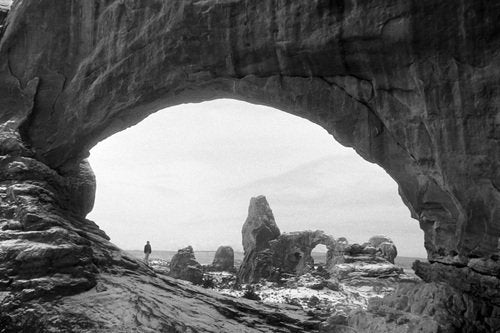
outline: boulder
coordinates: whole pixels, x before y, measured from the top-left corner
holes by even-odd
[[[388,262],[394,264],[394,261],[397,255],[397,248],[389,237],[379,235],[371,237],[369,241],[361,245],[356,243],[350,245],[345,238],[340,238],[335,241],[329,252],[332,257],[328,259],[330,263],[329,267],[333,267],[334,264],[359,262],[368,263],[381,263]]]
[[[397,256],[397,249],[393,241],[389,237],[382,235],[375,235],[370,238],[368,242],[372,247],[376,249],[376,251],[380,252],[380,256],[384,258],[389,262],[394,263],[394,261]]]
[[[244,252],[244,258],[238,272],[238,281],[243,283],[256,282],[262,278],[266,278],[271,275],[273,268],[272,252],[270,248],[270,241],[275,239],[280,235],[280,231],[276,223],[271,209],[264,195],[251,198],[248,212],[248,216],[242,228],[242,240]]]
[[[380,244],[385,242],[392,243],[393,243],[391,239],[388,237],[384,235],[374,235],[369,239],[368,243],[372,245],[372,246],[376,248],[379,247]]]
[[[381,253],[381,256],[386,259],[390,262],[394,264],[394,261],[397,255],[397,250],[395,245],[391,242],[384,242],[379,245],[378,249]]]
[[[187,246],[186,248],[180,249],[178,251],[173,257],[170,263],[170,270],[169,274],[171,277],[184,280],[189,281],[195,284],[201,284],[203,279],[203,273],[202,266],[196,261],[193,249],[191,246]]]
[[[234,252],[231,246],[220,246],[217,250],[215,254],[213,262],[211,268],[217,271],[234,271]]]
[[[330,275],[349,285],[388,286],[398,281],[413,280],[404,274],[404,270],[400,267],[394,265],[394,259],[397,254],[396,248],[392,241],[387,236],[374,236],[367,242],[361,245],[356,243],[350,245],[345,238],[337,239],[332,248],[333,257],[329,260],[335,264],[328,267],[328,271]]]

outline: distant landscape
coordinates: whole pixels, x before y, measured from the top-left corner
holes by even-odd
[[[211,264],[215,255],[215,251],[195,251],[195,255],[196,259],[200,264],[204,265]],[[395,264],[406,269],[410,269],[414,261],[417,260],[425,261],[425,258],[411,257],[402,257],[398,256],[395,260]],[[170,261],[173,256],[178,252],[176,251],[168,251],[161,250],[157,251],[153,251],[151,255],[151,259],[158,258]],[[316,263],[324,263],[326,258],[326,253],[322,252],[313,252],[312,255]],[[134,257],[141,258],[144,256],[143,251],[139,250],[125,250]],[[242,252],[235,252],[235,266],[239,266],[242,261],[244,256]]]

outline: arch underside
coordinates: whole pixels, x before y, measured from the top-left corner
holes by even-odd
[[[344,145],[353,147],[362,157],[381,166],[398,183],[400,195],[423,230],[430,264],[421,264],[418,270],[427,281],[441,281],[478,296],[497,307],[500,294],[492,291],[498,284],[498,242],[500,235],[500,176],[499,159],[500,119],[498,110],[500,33],[496,19],[500,13],[500,5],[489,1],[392,1],[245,1],[241,0],[173,1],[56,1],[15,1],[0,39],[0,163],[2,207],[2,246],[8,254],[0,266],[0,281],[39,278],[61,271],[71,279],[81,278],[81,291],[95,285],[99,273],[117,266],[138,269],[107,242],[105,234],[84,217],[92,208],[96,181],[84,159],[91,147],[114,133],[133,125],[157,110],[181,103],[196,102],[225,97],[271,106],[319,124]],[[19,252],[30,250],[23,240],[51,245],[50,270],[31,261],[18,258]],[[67,249],[67,264],[54,266],[60,248]],[[11,282],[5,282],[0,289],[15,290]]]

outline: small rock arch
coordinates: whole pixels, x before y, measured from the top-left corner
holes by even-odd
[[[327,267],[333,256],[336,242],[334,238],[320,230],[312,231],[309,230],[305,231],[299,231],[281,234],[278,238],[270,242],[270,246],[273,253],[273,266],[281,273],[299,275],[306,273],[312,269],[314,265],[314,260],[311,253],[316,246],[321,244],[326,246],[327,250]]]

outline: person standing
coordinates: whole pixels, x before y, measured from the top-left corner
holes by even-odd
[[[151,246],[149,241],[147,241],[146,245],[144,247],[144,252],[145,256],[144,260],[147,266],[148,265],[149,267],[149,257],[152,251]]]

